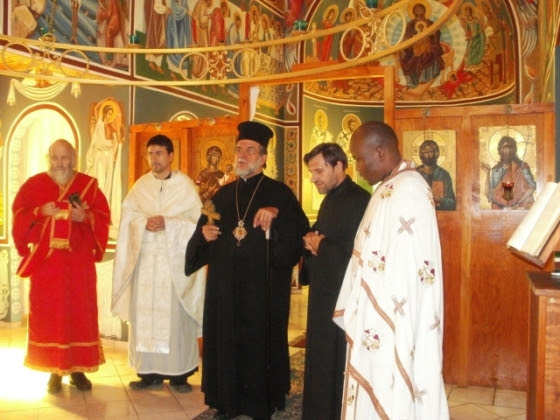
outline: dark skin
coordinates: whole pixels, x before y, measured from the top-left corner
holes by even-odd
[[[356,167],[361,176],[371,185],[374,185],[388,177],[401,160],[401,156],[399,151],[396,137],[389,126],[383,123],[375,121],[371,121],[363,124],[355,130],[352,136],[350,144],[350,151],[356,163]]]

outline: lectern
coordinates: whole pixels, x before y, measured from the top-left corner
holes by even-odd
[[[529,378],[527,396],[527,420],[540,420],[557,419],[560,415],[560,278],[555,278],[548,272],[527,272],[531,290],[530,297],[529,354]]]

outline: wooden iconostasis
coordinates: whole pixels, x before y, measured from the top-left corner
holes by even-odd
[[[555,181],[555,158],[554,113],[552,104],[530,105],[455,107],[403,110],[395,111],[395,128],[403,146],[403,155],[420,163],[418,146],[426,139],[431,138],[439,144],[440,154],[439,162],[452,176],[456,199],[455,210],[438,210],[437,214],[442,248],[445,304],[444,333],[444,365],[443,370],[445,382],[463,386],[474,385],[523,390],[527,390],[529,347],[529,283],[526,275],[528,271],[550,270],[552,265],[551,257],[543,269],[522,259],[507,249],[507,242],[528,211],[521,205],[516,209],[491,204],[492,197],[486,186],[488,169],[493,167],[501,159],[497,150],[500,139],[507,136],[515,139],[518,157],[527,164],[536,184],[535,197],[547,182]],[[495,200],[503,200],[503,192]]]

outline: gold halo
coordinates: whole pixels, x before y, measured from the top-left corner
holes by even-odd
[[[414,26],[416,33],[423,32],[427,27],[428,26],[426,21],[420,20],[419,22],[418,20]],[[419,30],[420,27],[422,27],[422,31]]]
[[[323,14],[323,21],[326,21],[327,17],[331,11],[331,10],[334,11],[334,17],[333,22],[337,22],[336,21],[338,17],[339,10],[337,5],[332,5],[328,7]]]
[[[109,123],[113,122],[117,117],[117,116],[120,112],[120,107],[114,100],[110,99],[101,102],[99,106],[99,115],[103,116],[103,110],[105,106],[110,105],[113,110],[112,116],[105,122]]]
[[[432,11],[431,9],[431,5],[425,0],[416,0],[414,1],[409,3],[408,8],[408,12],[409,16],[414,20],[415,16],[413,12],[414,7],[419,4],[423,5],[425,9],[425,14],[424,18],[428,19],[431,15]]]
[[[473,4],[468,2],[461,5],[459,13],[459,16],[463,16],[466,15],[465,9],[468,7],[471,8],[473,17],[476,17],[480,16],[480,12],[476,6]]]
[[[205,169],[208,165],[207,156],[208,151],[211,147],[216,146],[220,148],[221,152],[221,157],[219,163],[219,169],[225,171],[224,169],[227,162],[232,163],[232,153],[228,153],[230,146],[226,145],[224,141],[217,139],[211,139],[213,140],[205,141],[203,152],[204,153],[200,153],[199,160],[200,158],[200,166],[201,170]]]
[[[437,164],[440,166],[447,158],[447,143],[443,136],[437,132],[430,130],[426,130],[415,137],[411,144],[410,149],[410,156],[412,156],[414,160],[417,165],[423,164],[420,158],[419,149],[421,144],[426,140],[431,140],[435,141],[438,145],[440,150],[440,154],[438,158]],[[417,150],[418,152],[414,152]]]
[[[342,128],[347,131],[349,131],[348,124],[351,119],[356,120],[358,126],[361,125],[361,121],[359,117],[357,115],[350,113],[351,114],[347,114],[343,117],[342,124]]]
[[[357,13],[355,9],[350,7],[344,9],[340,15],[340,23],[347,23],[355,20],[357,16]],[[352,16],[351,16],[350,20],[346,22],[342,22],[342,19],[350,12]]]
[[[488,142],[488,152],[492,158],[496,163],[500,161],[499,153],[497,148],[498,144],[502,137],[507,136],[512,137],[516,141],[517,145],[517,156],[522,160],[524,160],[525,155],[527,147],[527,141],[523,135],[516,129],[511,127],[502,127],[494,132],[491,136]]]
[[[320,109],[319,109],[315,112],[314,123],[315,121],[315,126],[319,126],[322,131],[326,131],[328,123],[328,119],[327,115],[324,110]],[[319,119],[320,115],[321,116],[323,117],[323,121],[321,123]]]

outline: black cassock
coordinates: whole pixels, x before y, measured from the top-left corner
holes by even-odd
[[[317,256],[312,256],[307,250],[304,259],[304,265],[309,281],[309,294],[307,324],[303,406],[303,419],[308,420],[340,420],[346,349],[345,333],[333,321],[333,314],[348,262],[351,256],[355,235],[370,198],[370,194],[347,177],[341,184],[327,194],[321,204],[317,220],[311,229],[325,235],[319,246]]]
[[[239,179],[222,187],[211,199],[221,217],[216,223],[222,233],[216,241],[206,242],[200,229],[207,221],[207,217],[202,214],[196,230],[187,246],[185,272],[190,273],[207,264],[208,268],[203,323],[203,347],[202,390],[205,394],[205,403],[226,413],[230,418],[242,414],[254,417],[267,417],[266,381],[267,375],[266,328],[267,310],[270,310],[270,409],[284,409],[286,395],[290,388],[290,372],[287,336],[292,271],[302,255],[303,245],[302,237],[309,227],[309,223],[295,195],[285,184],[259,174],[245,180]],[[280,210],[272,225],[268,247],[263,229],[252,227],[254,215],[261,207],[275,207]],[[242,217],[248,236],[238,242],[232,233]],[[266,307],[266,288],[267,268],[270,281],[270,308]]]

